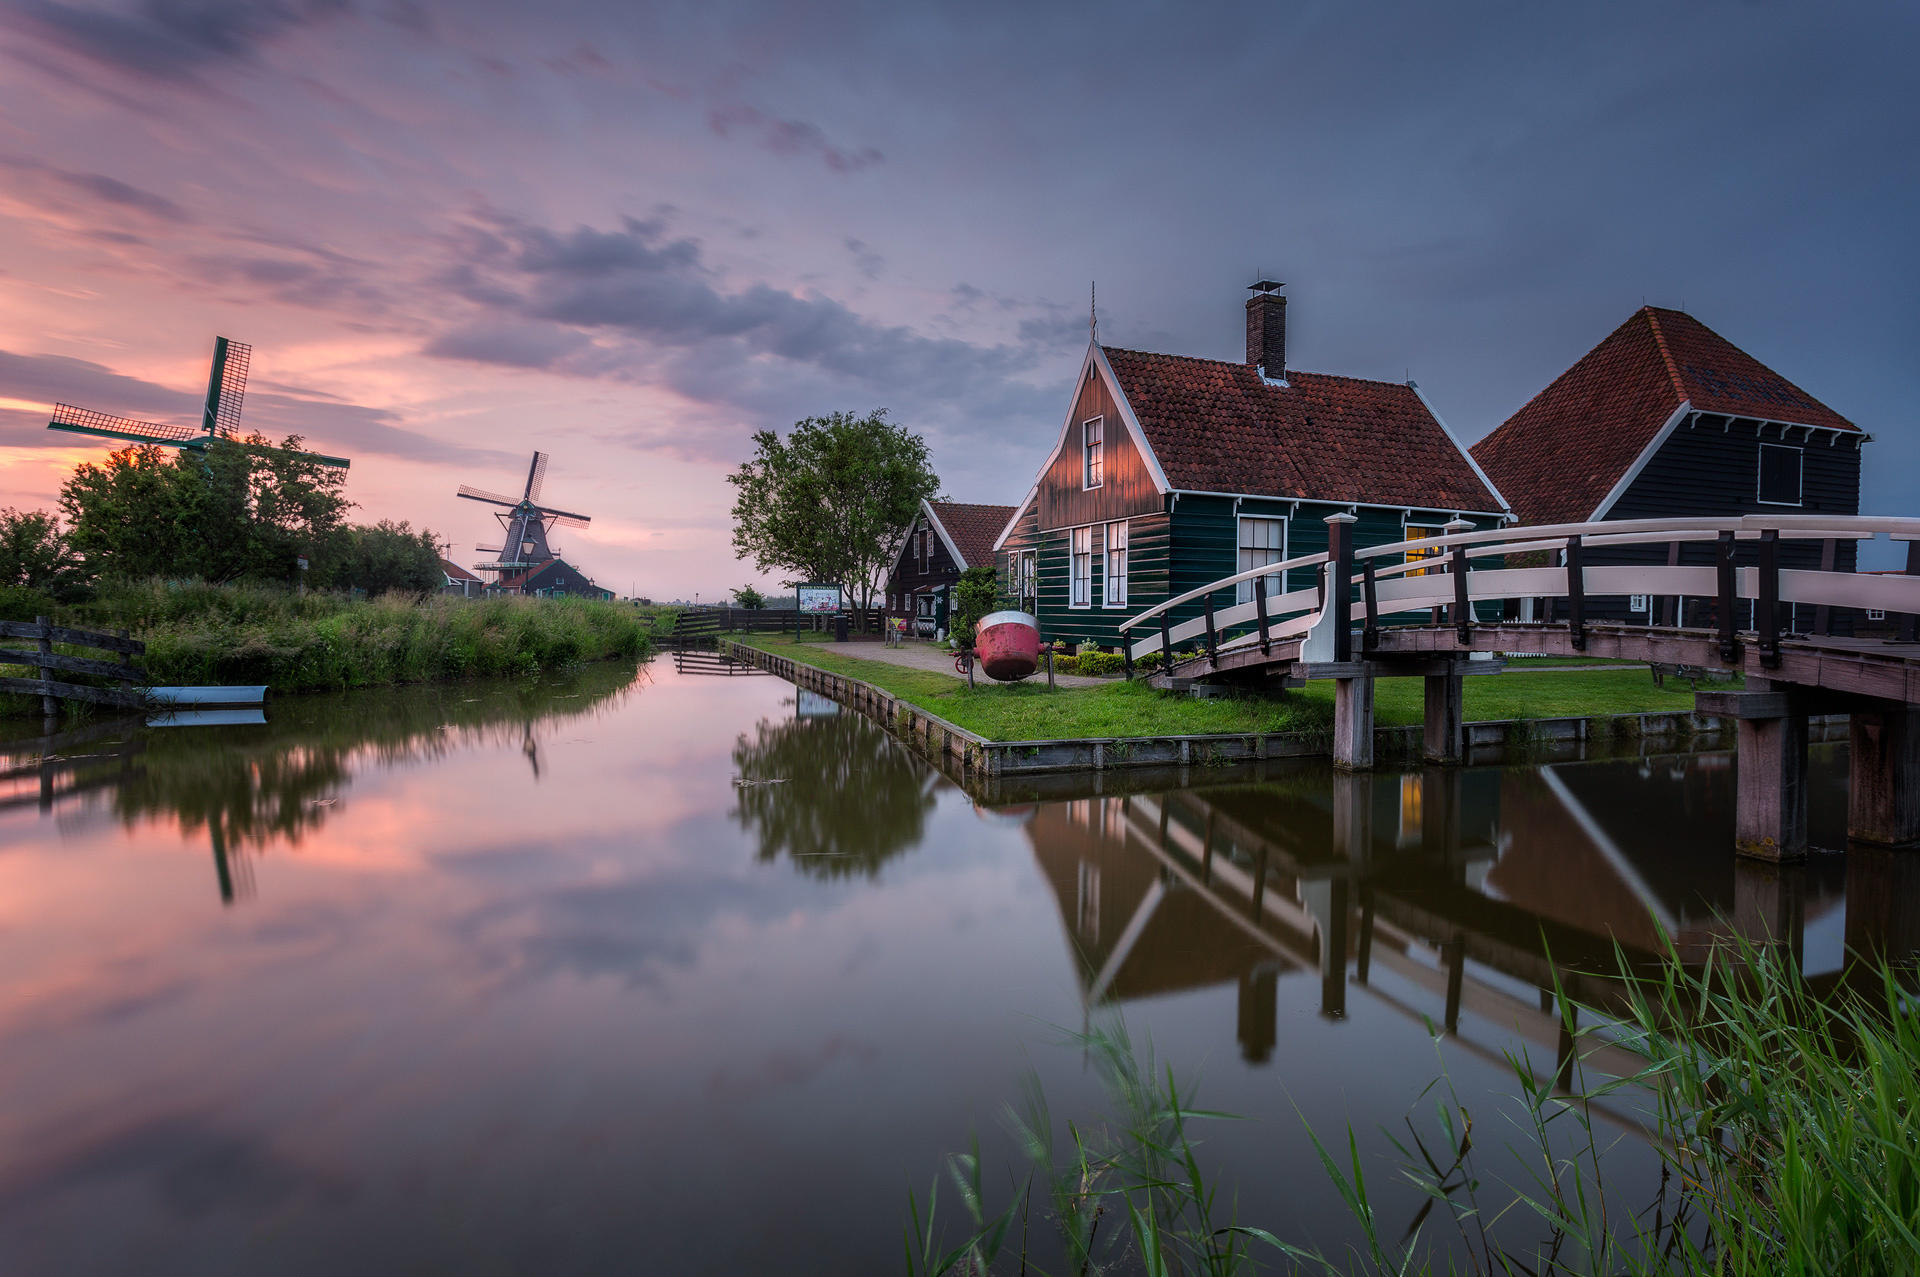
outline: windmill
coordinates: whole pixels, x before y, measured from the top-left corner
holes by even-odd
[[[493,515],[500,521],[504,536],[501,546],[479,545],[475,549],[495,556],[493,560],[473,565],[475,570],[500,573],[496,584],[510,576],[540,567],[559,557],[548,541],[548,533],[555,526],[587,527],[591,517],[540,505],[549,455],[538,451],[534,452],[521,497],[517,499],[465,485],[458,487],[457,496],[504,508]]]
[[[49,429],[203,452],[213,440],[237,435],[250,363],[251,346],[217,336],[200,428],[147,422],[103,413],[62,403],[56,405]],[[347,458],[302,452],[303,457],[329,467],[345,469],[351,465]],[[280,453],[285,449],[261,448],[263,452]]]

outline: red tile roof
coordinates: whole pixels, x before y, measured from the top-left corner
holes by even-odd
[[[442,557],[440,563],[444,574],[452,581],[481,581],[480,577],[463,567],[446,558]]]
[[[1645,306],[1470,451],[1527,523],[1577,522],[1587,520],[1684,401],[1698,411],[1857,431],[1856,427],[1686,313]]]
[[[1267,384],[1253,366],[1242,363],[1102,348],[1170,484],[1177,489],[1480,512],[1499,511],[1502,504],[1410,385],[1287,370],[1285,387]]]
[[[929,500],[928,505],[965,561],[963,567],[991,566],[993,562],[993,545],[1016,511],[1013,506],[976,504]]]

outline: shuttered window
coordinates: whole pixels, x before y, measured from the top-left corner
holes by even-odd
[[[1802,502],[1802,465],[1804,454],[1801,448],[1781,445],[1760,444],[1759,451],[1757,499],[1760,503],[1799,506]]]

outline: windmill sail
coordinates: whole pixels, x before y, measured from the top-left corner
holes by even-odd
[[[251,346],[217,336],[203,415],[203,430],[208,434],[232,434],[238,432],[245,389],[250,367]]]
[[[196,438],[196,432],[188,427],[141,421],[60,403],[56,405],[48,428],[146,442],[179,444]]]

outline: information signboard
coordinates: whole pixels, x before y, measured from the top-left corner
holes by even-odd
[[[842,587],[836,584],[809,583],[796,585],[797,609],[801,615],[831,615],[841,611]]]

